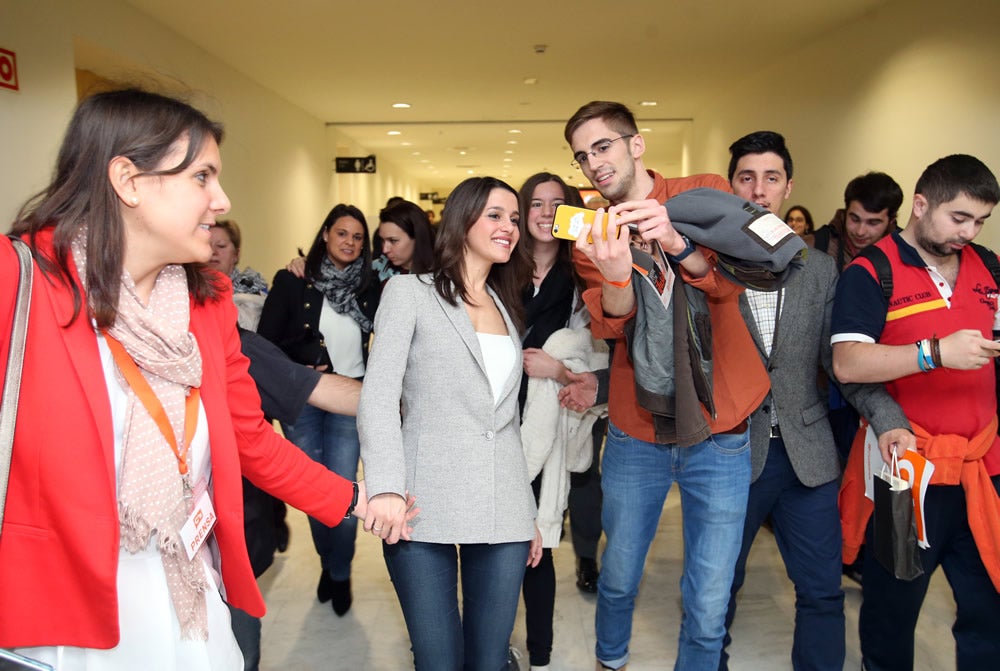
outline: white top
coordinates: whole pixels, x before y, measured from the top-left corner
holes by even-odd
[[[209,588],[206,594],[208,629],[208,641],[180,640],[180,626],[170,596],[163,567],[154,536],[145,550],[135,554],[120,549],[117,579],[120,638],[119,646],[108,650],[58,646],[16,649],[18,653],[53,666],[58,671],[175,671],[229,671],[243,669],[242,655],[233,636],[229,612],[219,592],[219,575],[209,562],[218,560],[218,554],[207,550],[208,542],[200,554],[204,561]],[[125,416],[128,398],[127,393],[116,380],[114,360],[104,338],[98,335],[98,344],[111,406],[115,443],[116,474],[120,470]],[[211,475],[207,422],[204,407],[200,405],[198,423],[190,450],[192,482]]]
[[[324,296],[319,323],[319,328],[324,337],[325,345],[333,366],[333,371],[327,371],[354,378],[362,377],[366,372],[362,354],[362,333],[359,325],[352,317],[336,312],[331,303]]]
[[[513,369],[516,359],[513,339],[507,334],[500,335],[477,332],[478,338],[495,404],[499,401],[503,388]]]

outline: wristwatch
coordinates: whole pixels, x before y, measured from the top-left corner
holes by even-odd
[[[356,481],[352,482],[353,488],[353,495],[351,503],[346,512],[344,519],[349,519],[354,511],[357,505],[359,496],[359,486]]]
[[[683,235],[679,235],[685,244],[685,248],[678,254],[674,255],[668,255],[672,261],[679,263],[696,251],[696,249],[688,237]]]

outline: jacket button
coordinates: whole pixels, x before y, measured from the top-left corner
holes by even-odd
[[[307,310],[311,308],[311,304],[307,302],[306,302],[303,307]]]
[[[326,347],[325,342],[326,341],[321,339],[319,343],[320,346],[322,347]]]
[[[484,435],[487,440],[493,440],[495,436],[494,432],[492,431],[486,431]]]
[[[307,330],[310,329],[310,325],[308,322],[303,324],[303,328]]]

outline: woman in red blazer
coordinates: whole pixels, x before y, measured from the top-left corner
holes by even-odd
[[[6,508],[0,535],[0,647],[14,648],[61,668],[243,669],[221,598],[258,617],[265,609],[253,576],[244,542],[240,475],[332,526],[352,512],[363,519],[366,506],[364,487],[333,474],[274,433],[261,414],[259,400],[240,349],[229,283],[203,265],[212,254],[209,229],[230,204],[219,182],[221,127],[182,102],[135,89],[99,94],[80,103],[64,139],[52,184],[23,208],[11,230],[31,245],[35,275]],[[0,339],[0,362],[6,363],[18,267],[9,239],[0,240]]]

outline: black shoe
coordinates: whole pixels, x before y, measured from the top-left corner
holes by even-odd
[[[320,603],[325,603],[331,600],[333,596],[334,582],[327,571],[323,569],[317,586],[316,595]]]
[[[331,580],[331,584],[332,590],[331,595],[332,607],[335,613],[339,616],[343,616],[350,609],[352,602],[351,583],[350,579],[342,581]]]
[[[599,573],[595,559],[585,558],[579,558],[577,565],[577,580],[576,585],[582,592],[589,593],[596,593]]]
[[[852,564],[843,564],[842,569],[843,575],[859,585],[862,585],[863,575],[861,561],[857,561]]]
[[[276,524],[275,531],[277,552],[284,553],[288,548],[290,537],[290,528],[283,520],[280,524]]]

